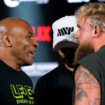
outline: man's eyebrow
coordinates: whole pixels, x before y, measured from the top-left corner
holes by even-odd
[[[28,30],[28,34],[34,35],[33,34],[33,32],[29,31]]]
[[[77,27],[80,28],[80,26],[81,25],[77,24]]]

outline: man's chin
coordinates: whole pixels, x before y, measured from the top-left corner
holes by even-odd
[[[25,63],[21,66],[29,66],[33,64],[33,60],[29,60],[31,61],[23,62]]]

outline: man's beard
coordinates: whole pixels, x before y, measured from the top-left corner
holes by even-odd
[[[92,46],[93,45],[88,44],[90,43],[86,44],[86,43],[82,45],[79,45],[75,53],[74,62],[74,64],[79,60],[84,57],[94,52],[94,50]]]

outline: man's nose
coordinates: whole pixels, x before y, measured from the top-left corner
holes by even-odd
[[[79,35],[79,31],[77,31],[75,37],[78,41]]]
[[[33,45],[36,47],[40,46],[39,45],[37,40],[35,38],[34,41]]]

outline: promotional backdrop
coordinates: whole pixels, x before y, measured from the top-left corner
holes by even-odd
[[[88,2],[101,2],[103,1],[104,3],[104,0],[0,0],[0,19],[7,17],[18,17],[25,20],[30,23],[32,27],[35,34],[35,38],[38,40],[39,46],[36,53],[34,63],[31,65],[26,67],[22,67],[22,71],[23,69],[31,78],[34,84],[35,84],[38,78],[43,75],[50,71],[54,68],[58,66],[61,61],[61,60],[52,49],[52,23],[56,20],[66,15],[73,15],[74,11],[81,5]]]

